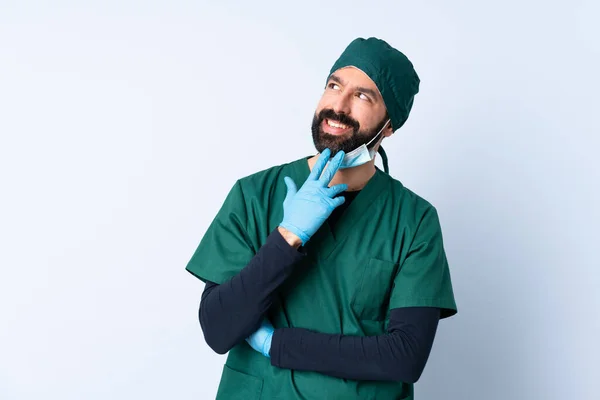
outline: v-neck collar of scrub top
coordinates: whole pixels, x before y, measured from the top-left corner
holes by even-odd
[[[368,223],[368,221],[361,221],[369,216],[367,210],[375,204],[377,199],[389,183],[389,176],[378,168],[376,166],[376,172],[369,180],[344,212],[332,229],[328,223],[324,223],[307,243],[304,248],[311,249],[317,242],[319,246],[318,257],[322,261],[328,258],[338,245],[343,242],[348,235],[354,230],[360,230],[358,222]],[[298,188],[302,186],[310,174],[310,168],[307,160],[313,156],[307,156],[293,163],[293,178]]]

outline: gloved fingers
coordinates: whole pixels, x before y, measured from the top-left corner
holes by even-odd
[[[326,195],[331,198],[335,197],[336,196],[340,193],[344,191],[348,188],[348,184],[339,184],[333,186],[326,189],[325,190]]]
[[[344,157],[345,153],[340,150],[330,162],[326,169],[321,176],[319,181],[326,186],[328,185],[340,167]]]
[[[344,203],[345,201],[345,197],[343,196],[339,196],[331,200],[332,207],[335,209]]]
[[[320,155],[315,164],[307,180],[318,180],[322,173],[325,166],[329,160],[331,151],[327,148],[328,149],[323,150]]]
[[[269,334],[266,334],[263,339],[262,343],[261,344],[261,349],[263,354],[266,354],[266,350],[269,338]]]
[[[297,193],[297,187],[295,183],[291,178],[286,176],[285,178],[284,176],[284,181],[287,187],[287,192],[286,197],[283,201],[287,201]]]
[[[270,358],[270,352],[272,340],[272,336],[273,334],[272,332],[268,332],[270,333],[266,336],[262,347],[264,356]]]

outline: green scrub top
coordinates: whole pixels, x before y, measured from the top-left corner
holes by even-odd
[[[307,257],[282,286],[267,316],[275,327],[301,327],[323,333],[366,336],[385,334],[390,312],[392,308],[425,306],[442,308],[442,319],[454,315],[457,311],[437,213],[433,206],[378,168],[375,174],[348,207],[333,228],[325,222],[305,246]],[[244,268],[283,218],[283,202],[286,195],[285,176],[290,176],[299,188],[310,174],[307,157],[296,161],[268,169],[238,180],[229,193],[222,207],[206,232],[186,269],[201,280],[222,284]],[[283,399],[288,400],[413,399],[413,385],[401,382],[366,381],[342,379],[315,372],[283,369],[272,366],[269,359],[254,350],[244,341],[231,349],[224,367],[216,399],[230,400]]]

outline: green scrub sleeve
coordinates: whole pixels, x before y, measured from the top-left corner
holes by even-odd
[[[400,267],[394,280],[390,301],[389,308],[414,307],[436,307],[441,309],[441,318],[446,318],[458,313],[454,297],[449,268],[443,245],[442,233],[436,209],[432,205],[424,214],[418,227],[409,251],[404,261]]]
[[[255,250],[252,245],[246,231],[246,224],[248,220],[248,215],[240,182],[238,180],[228,194],[224,203],[201,240],[196,250],[187,265],[185,269],[204,282],[209,281],[221,284],[233,277],[247,265],[255,254]]]

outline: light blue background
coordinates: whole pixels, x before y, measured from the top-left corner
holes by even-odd
[[[329,68],[348,43],[357,36],[380,36],[408,55],[423,81],[408,123],[385,143],[392,175],[438,207],[460,314],[441,323],[427,368],[416,386],[417,399],[490,400],[519,399],[598,399],[600,312],[599,210],[600,200],[599,5],[592,1],[268,2],[131,1],[46,2],[0,1],[0,243],[0,399],[214,399],[225,357],[213,354],[204,342],[196,317],[202,284],[183,269],[236,178],[313,153],[310,123]]]

